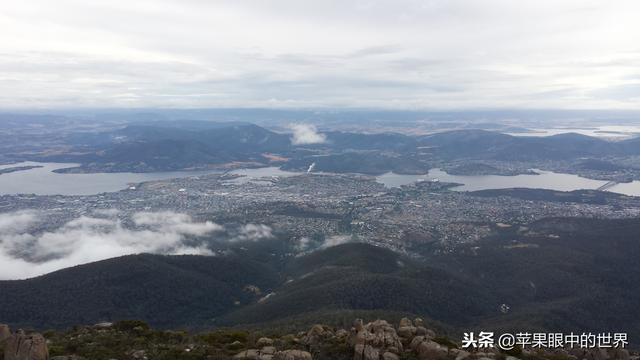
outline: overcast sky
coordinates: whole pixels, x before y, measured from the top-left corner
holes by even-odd
[[[496,108],[575,108],[640,109],[640,0],[399,0],[377,1],[333,0],[226,0],[1,0],[0,5],[0,108],[69,107],[344,107],[434,109]]]

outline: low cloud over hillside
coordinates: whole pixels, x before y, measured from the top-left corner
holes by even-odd
[[[222,226],[209,221],[201,222],[194,221],[189,215],[171,212],[139,212],[124,220],[118,217],[115,211],[97,213],[90,216],[82,216],[67,222],[58,228],[41,231],[35,230],[48,214],[38,211],[22,211],[0,215],[0,269],[0,279],[15,279],[32,277],[67,267],[123,255],[139,253],[174,254],[210,254],[208,248],[196,238],[223,230]]]

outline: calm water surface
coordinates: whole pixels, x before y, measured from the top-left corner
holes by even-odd
[[[507,133],[515,136],[532,136],[541,137],[569,133],[576,133],[589,136],[605,138],[613,140],[623,140],[640,135],[640,126],[618,125],[609,125],[607,126],[599,126],[582,128],[572,127],[544,128],[546,129],[538,128],[530,129],[530,131],[521,133],[517,132]]]
[[[159,172],[149,173],[127,173],[61,174],[53,172],[53,170],[78,166],[78,164],[68,163],[51,163],[24,162],[10,165],[0,165],[0,169],[22,166],[41,166],[43,167],[27,170],[4,174],[0,174],[0,195],[19,194],[58,195],[91,195],[106,192],[115,192],[126,188],[131,184],[148,181],[197,176],[209,174],[223,173],[219,170]],[[275,176],[284,177],[299,174],[294,172],[283,171],[276,167],[268,167],[253,169],[241,169],[230,171],[231,174],[243,175],[243,177],[230,181],[238,184],[251,181],[257,178]]]
[[[194,176],[213,173],[219,173],[219,171],[187,171],[144,173],[106,173],[84,174],[64,174],[54,173],[53,170],[78,166],[78,164],[66,163],[48,163],[25,162],[11,165],[0,165],[0,168],[7,168],[21,166],[39,165],[44,167],[10,173],[0,175],[0,195],[15,194],[59,195],[88,195],[121,190],[127,188],[132,183],[173,178]]]
[[[439,169],[433,169],[424,175],[403,175],[388,173],[377,177],[377,181],[388,187],[398,187],[420,181],[436,179],[447,182],[463,184],[452,189],[459,191],[471,191],[493,189],[516,188],[535,188],[562,191],[568,191],[584,189],[597,189],[608,182],[604,181],[589,179],[574,175],[535,170],[540,175],[528,175],[506,176],[490,175],[468,176],[451,175]],[[629,195],[640,196],[640,182],[634,181],[633,183],[619,184],[607,189],[610,191]]]
[[[59,195],[89,195],[122,190],[133,184],[148,181],[221,173],[219,170],[201,171],[186,171],[143,173],[107,173],[85,174],[57,174],[52,170],[78,166],[76,164],[23,162],[18,164],[0,165],[0,169],[19,166],[39,165],[44,167],[0,175],[0,195],[16,194]],[[521,187],[526,188],[537,188],[567,191],[582,189],[597,189],[607,182],[589,179],[574,175],[535,170],[541,175],[499,176],[494,175],[472,176],[463,176],[451,175],[439,169],[433,169],[424,175],[403,175],[388,173],[377,177],[377,181],[388,187],[397,187],[418,181],[436,179],[444,182],[463,183],[453,190],[468,191]],[[258,178],[275,176],[284,177],[300,174],[296,172],[283,171],[275,167],[252,169],[240,169],[229,172],[245,176],[231,181],[235,183],[244,183]],[[634,181],[633,183],[619,184],[608,189],[610,191],[629,195],[640,196],[640,181]]]

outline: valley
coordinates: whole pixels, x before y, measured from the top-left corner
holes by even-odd
[[[196,332],[211,329],[280,329],[297,332],[317,323],[338,327],[358,316],[370,321],[380,318],[421,317],[449,333],[454,340],[467,330],[608,331],[624,328],[632,338],[640,337],[635,292],[639,284],[637,263],[640,201],[636,191],[640,151],[634,138],[614,142],[580,135],[541,137],[514,136],[483,130],[461,130],[416,136],[393,133],[364,133],[316,130],[316,143],[296,144],[295,134],[273,131],[253,124],[194,121],[172,128],[165,124],[123,125],[92,136],[64,135],[66,150],[54,153],[43,149],[9,155],[5,169],[20,169],[1,175],[5,182],[0,199],[0,259],[8,266],[0,275],[0,320],[14,328],[66,330],[76,325],[136,320],[161,329],[185,328]]]

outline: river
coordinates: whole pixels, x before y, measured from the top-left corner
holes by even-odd
[[[91,195],[100,193],[118,191],[126,188],[131,184],[149,181],[220,173],[220,170],[200,171],[186,171],[143,173],[114,173],[68,174],[56,173],[52,170],[77,166],[77,164],[24,162],[10,165],[0,165],[0,169],[21,166],[41,166],[43,167],[9,173],[0,175],[0,195],[17,194],[58,195]],[[423,175],[403,175],[388,173],[376,177],[377,181],[388,187],[396,187],[422,180],[438,179],[439,181],[463,184],[453,189],[459,191],[468,191],[510,188],[537,188],[564,191],[583,189],[597,189],[607,181],[588,179],[575,175],[536,170],[540,175],[499,176],[495,175],[465,176],[450,175],[439,169],[433,169]],[[253,169],[239,169],[230,172],[246,176],[233,181],[240,183],[259,177],[280,176],[292,176],[299,173],[280,170],[276,167]],[[608,191],[636,196],[640,196],[640,181],[635,181],[631,183],[618,184],[608,189]]]

